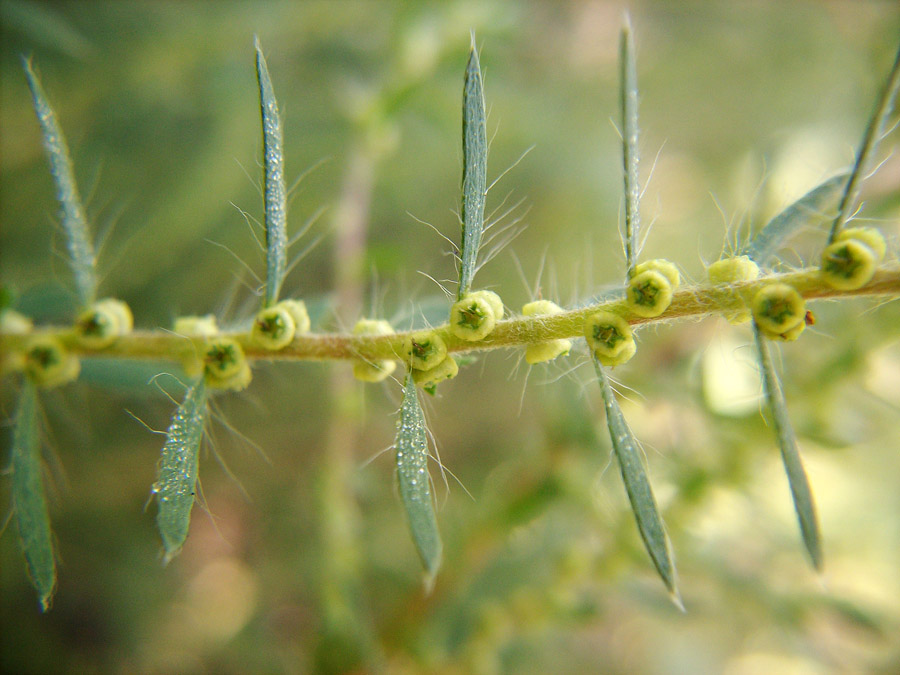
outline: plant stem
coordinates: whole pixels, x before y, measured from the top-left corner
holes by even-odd
[[[601,310],[620,314],[634,326],[683,319],[698,319],[743,308],[764,285],[783,283],[794,287],[805,299],[842,298],[858,296],[900,296],[900,263],[893,262],[879,267],[869,283],[856,290],[835,290],[823,282],[817,267],[783,274],[773,274],[756,280],[726,285],[703,284],[679,288],[675,293],[670,307],[659,317],[643,318],[629,313],[624,299],[605,302],[550,315],[514,318],[499,322],[491,334],[479,342],[466,342],[455,337],[446,325],[435,329],[451,352],[519,347],[555,339],[581,337],[586,317]],[[250,343],[247,333],[233,332],[223,334],[239,341],[248,359],[285,360],[344,360],[362,358],[371,360],[399,358],[408,331],[384,335],[308,334],[296,337],[292,343],[277,352],[266,351]],[[165,331],[135,331],[102,350],[89,350],[77,344],[72,327],[44,327],[29,333],[0,333],[0,353],[25,350],[32,335],[53,335],[76,355],[165,360],[176,361],[194,352],[195,347],[188,338]]]

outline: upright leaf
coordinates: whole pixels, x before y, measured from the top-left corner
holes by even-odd
[[[868,165],[870,156],[883,136],[886,123],[893,109],[895,99],[900,88],[900,49],[899,47],[893,66],[866,130],[857,153],[855,164],[840,203],[837,215],[833,223],[828,242],[832,243],[851,215],[851,211],[858,199],[860,185]]]
[[[12,451],[12,493],[13,505],[23,551],[32,583],[37,591],[43,612],[49,609],[56,582],[55,556],[53,550],[51,530],[43,483],[37,417],[37,396],[35,386],[26,378],[23,387],[16,415]]]
[[[638,174],[639,162],[638,139],[638,96],[635,51],[630,22],[627,17],[620,36],[620,106],[622,129],[624,179],[625,209],[625,247],[627,271],[630,277],[635,265],[637,253],[637,239],[640,226],[640,215],[639,211],[640,191]]]
[[[188,534],[191,510],[195,499],[199,459],[199,449],[207,413],[207,390],[202,376],[187,391],[184,400],[173,416],[162,452],[158,479],[152,490],[157,496],[158,506],[157,523],[165,547],[165,563],[179,553]]]
[[[437,525],[427,464],[428,456],[427,434],[424,415],[417,396],[416,386],[411,373],[407,373],[398,426],[398,431],[395,443],[397,474],[400,497],[406,512],[412,537],[425,570],[425,586],[430,590],[441,563],[442,545]]]
[[[287,201],[284,174],[283,131],[277,103],[264,56],[258,39],[255,40],[257,74],[259,87],[263,145],[265,223],[267,251],[267,277],[265,305],[270,307],[277,301],[286,268],[287,239],[286,226]]]
[[[486,192],[487,156],[486,114],[482,79],[479,60],[473,34],[464,85],[462,130],[463,136],[462,221],[460,268],[458,299],[462,299],[471,289],[473,278],[477,268],[477,257],[484,227],[484,213]]]
[[[78,297],[82,307],[92,304],[96,297],[97,282],[95,269],[96,261],[85,214],[78,191],[71,160],[65,138],[29,59],[23,57],[23,66],[42,134],[45,149],[56,188],[56,194],[60,207],[60,217],[65,234]]]
[[[820,184],[783,210],[768,222],[741,251],[741,255],[747,255],[759,265],[765,266],[787,238],[806,225],[813,219],[831,208],[846,184],[849,173],[844,171]]]
[[[794,432],[788,415],[783,391],[779,377],[773,366],[768,342],[760,333],[754,321],[754,333],[767,403],[772,415],[774,428],[787,476],[804,543],[811,561],[816,570],[821,571],[823,563],[818,522],[813,498],[806,473],[800,457]]]
[[[677,586],[677,578],[670,541],[651,488],[637,442],[624,417],[613,392],[605,369],[594,356],[593,361],[600,385],[606,413],[606,418],[611,440],[619,465],[628,497],[644,544],[674,603],[683,611],[683,606]]]

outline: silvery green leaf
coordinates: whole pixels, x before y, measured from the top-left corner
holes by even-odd
[[[634,41],[630,21],[626,20],[620,36],[620,106],[622,130],[624,181],[625,205],[625,228],[624,239],[627,269],[630,274],[636,263],[638,234],[640,227],[640,190],[638,173],[639,163],[638,135],[638,95]]]
[[[603,366],[593,357],[594,368],[597,374],[605,407],[607,423],[613,448],[616,455],[627,494],[644,544],[674,603],[683,611],[683,606],[677,586],[677,578],[671,546],[665,527],[652,491],[638,444],[623,415],[611,387],[608,376]]]
[[[82,307],[86,307],[95,301],[97,284],[95,268],[96,259],[88,228],[87,221],[78,191],[68,147],[58,122],[29,59],[23,57],[23,66],[42,134],[45,149],[56,188],[56,194],[60,207],[60,219],[66,236],[70,265],[73,271],[77,293]]]
[[[809,225],[811,221],[822,216],[835,202],[847,182],[848,173],[843,172],[823,182],[783,210],[762,227],[740,254],[748,256],[761,266],[766,266],[768,261],[777,251],[786,239],[803,227]]]
[[[174,414],[168,431],[160,462],[158,479],[152,488],[158,503],[157,523],[164,545],[166,562],[179,553],[188,534],[190,515],[195,499],[199,460],[199,449],[207,414],[207,389],[202,377],[189,387],[183,401]]]
[[[267,252],[267,277],[265,303],[267,307],[276,303],[285,273],[287,248],[286,220],[287,216],[287,201],[284,174],[283,131],[277,103],[264,56],[258,38],[255,42],[257,75],[259,87],[263,143],[265,223]]]
[[[851,215],[851,211],[857,202],[862,181],[868,168],[869,158],[884,135],[885,126],[894,106],[894,101],[900,88],[900,49],[899,47],[892,69],[862,139],[851,175],[841,199],[837,215],[833,223],[828,242],[832,243]]]
[[[425,586],[430,590],[441,563],[442,555],[442,544],[436,520],[427,463],[428,457],[427,433],[424,415],[418,399],[416,387],[411,373],[407,373],[398,425],[398,430],[395,445],[397,474],[400,497],[407,515],[411,534],[425,570]]]
[[[484,212],[487,187],[487,146],[485,105],[481,69],[473,35],[465,77],[463,103],[463,159],[464,163],[462,185],[462,226],[458,298],[460,299],[470,291],[477,266],[477,255],[480,247],[484,225]]]
[[[816,570],[821,571],[823,563],[818,522],[815,506],[808,479],[800,457],[795,435],[789,419],[783,391],[779,377],[773,366],[768,341],[762,336],[754,322],[754,333],[767,403],[772,415],[774,428],[787,476],[804,543],[811,561]]]
[[[12,449],[12,496],[14,512],[31,581],[38,593],[43,612],[49,609],[56,582],[56,571],[49,517],[43,483],[37,415],[37,396],[35,386],[26,378],[21,392],[16,415]]]

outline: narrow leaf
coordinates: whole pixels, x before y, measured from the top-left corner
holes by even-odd
[[[34,108],[40,125],[45,149],[56,188],[56,194],[60,207],[60,217],[66,236],[69,255],[77,292],[82,307],[87,307],[95,300],[97,283],[95,269],[96,259],[88,228],[87,221],[75,180],[73,168],[65,138],[29,59],[23,57],[23,65],[27,81],[32,95]]]
[[[200,378],[187,391],[184,400],[173,416],[162,452],[158,479],[152,488],[158,499],[157,523],[164,545],[166,563],[179,553],[188,533],[191,511],[195,498],[199,459],[199,449],[207,413],[207,391],[204,380]]]
[[[627,17],[621,33],[620,44],[620,100],[622,131],[625,204],[625,248],[627,269],[630,276],[636,262],[637,250],[637,240],[640,223],[639,205],[640,201],[640,190],[638,174],[639,163],[638,140],[638,96],[635,51],[632,31],[630,21]]]
[[[462,184],[462,223],[460,269],[458,299],[462,299],[471,289],[473,278],[477,268],[477,254],[480,247],[484,224],[487,166],[487,145],[485,103],[480,65],[473,34],[465,77],[463,103],[463,158],[464,162]]]
[[[900,49],[899,47],[893,66],[866,130],[857,153],[855,164],[838,209],[838,214],[833,223],[828,243],[832,243],[851,215],[851,211],[858,200],[860,185],[868,165],[870,156],[883,136],[885,125],[893,109],[895,99],[900,88]]]
[[[813,566],[817,571],[821,571],[823,563],[818,522],[813,498],[807,476],[800,457],[794,432],[791,425],[779,376],[773,366],[768,341],[762,336],[754,322],[754,332],[764,386],[764,393],[773,418],[774,428],[788,479],[804,543]]]
[[[286,229],[287,200],[284,175],[283,131],[277,103],[264,56],[258,38],[255,41],[257,74],[259,87],[263,143],[264,189],[265,220],[267,253],[267,278],[265,304],[269,306],[277,302],[286,267],[287,238]]]
[[[842,190],[847,183],[848,172],[843,172],[820,184],[783,210],[762,227],[749,244],[740,253],[748,256],[761,266],[765,266],[787,238],[803,227],[809,225],[810,221],[832,208]]]
[[[637,442],[622,413],[611,387],[607,373],[595,357],[593,360],[605,406],[607,423],[613,448],[617,458],[629,500],[644,544],[673,601],[680,609],[684,609],[677,586],[677,578],[671,545],[648,478]]]
[[[37,396],[35,387],[27,378],[23,386],[16,416],[12,450],[12,499],[23,551],[32,583],[37,591],[43,612],[49,609],[56,582],[56,571],[49,517],[43,483],[37,417]]]
[[[418,399],[416,385],[410,372],[406,379],[395,445],[397,472],[400,497],[406,512],[411,533],[425,570],[425,586],[430,591],[441,563],[442,545],[436,519],[427,465],[428,456],[427,435],[424,415]]]

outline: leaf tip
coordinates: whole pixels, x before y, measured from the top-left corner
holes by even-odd
[[[686,614],[687,612],[685,607],[679,590],[675,586],[669,587],[669,598],[671,601],[680,612]]]

